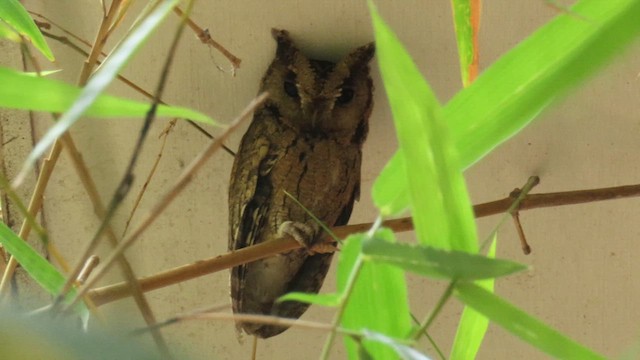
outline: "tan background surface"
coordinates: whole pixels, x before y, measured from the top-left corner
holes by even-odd
[[[497,282],[497,293],[558,329],[607,356],[616,356],[638,339],[640,312],[639,256],[639,200],[633,199],[524,212],[521,217],[534,254],[523,256],[510,223],[500,232],[499,255],[531,265],[531,271]],[[640,47],[636,46],[606,70],[466,173],[469,188],[475,204],[503,197],[533,174],[542,176],[537,193],[638,183],[640,176],[638,161],[640,118]],[[364,1],[286,1],[199,1],[193,13],[194,20],[211,31],[212,36],[244,61],[235,78],[215,67],[229,68],[223,57],[200,44],[190,31],[182,40],[164,98],[169,103],[196,108],[226,123],[255,95],[260,77],[275,52],[270,27],[287,28],[303,49],[319,58],[333,59],[372,39],[370,22]],[[219,152],[185,192],[127,254],[139,277],[225,252],[227,240],[226,190],[232,157]],[[443,103],[461,88],[449,1],[379,2],[380,11],[398,34]],[[51,237],[73,263],[81,245],[90,238],[97,224],[92,208],[65,153],[47,189],[44,216]],[[105,200],[109,198],[119,181],[141,124],[139,120],[83,120],[71,131]],[[556,11],[541,1],[485,1],[480,40],[482,68],[554,16]],[[171,344],[198,359],[249,358],[250,340],[238,345],[232,323],[200,320],[175,325],[164,331]],[[375,70],[376,102],[363,165],[363,195],[352,216],[351,223],[370,221],[376,215],[368,194],[374,178],[395,149],[395,137],[379,74]],[[149,293],[148,297],[158,319],[228,301],[228,272],[222,272]],[[206,138],[181,121],[171,133],[159,167],[134,222],[151,207],[195,155],[208,143]],[[101,14],[98,2],[25,0],[26,8],[42,13],[86,39],[93,39]],[[149,91],[154,89],[176,19],[173,15],[122,73]],[[322,332],[294,329],[260,344],[259,354],[262,359],[297,359],[318,356],[325,336]],[[492,324],[478,358],[485,359],[545,359],[545,355]],[[2,147],[6,163],[20,164],[30,147],[31,129],[28,117],[23,113],[0,110],[5,143],[10,135],[18,139]],[[113,222],[116,232],[121,232],[136,195],[160,147],[158,136],[168,121],[163,119],[155,123],[141,158],[134,189]],[[443,288],[442,284],[411,277],[411,305],[420,318],[429,311]],[[434,337],[448,353],[461,307],[454,299],[432,328]],[[48,69],[65,69],[55,77],[74,83],[83,58],[56,42],[49,41],[58,60]],[[130,299],[104,306],[104,313],[116,323],[143,324]],[[21,68],[21,60],[14,46],[1,41],[0,59],[3,65]],[[303,318],[328,322],[333,311],[313,306]],[[34,118],[34,133],[39,137],[51,124],[50,116],[39,114]],[[108,93],[143,98],[119,83],[113,83]],[[486,236],[499,218],[495,216],[479,221],[481,236]],[[340,342],[333,353],[333,358],[344,358]],[[228,144],[234,150],[241,135],[239,131]],[[120,280],[116,270],[104,284]],[[324,287],[333,290],[333,274]]]

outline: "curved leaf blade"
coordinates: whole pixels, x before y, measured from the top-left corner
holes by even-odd
[[[526,126],[544,109],[609,61],[623,48],[627,47],[640,36],[640,23],[637,16],[640,12],[640,0],[582,0],[570,12],[561,14],[504,55],[483,73],[472,85],[458,93],[443,107],[443,115],[451,129],[451,136],[459,152],[461,168],[467,168]],[[390,161],[395,164],[386,166],[374,185],[374,193],[379,188],[396,187],[400,193],[408,187],[405,165],[398,159],[401,155],[397,152]],[[377,202],[374,194],[374,200],[379,208],[384,208],[387,204]],[[394,205],[407,207],[407,203]]]
[[[15,182],[19,183],[27,172],[52,144],[74,124],[86,111],[117,75],[120,70],[148,37],[151,33],[166,17],[179,0],[163,0],[129,35],[105,60],[98,71],[91,77],[75,102],[62,115],[55,124],[47,131],[28,156],[21,170],[17,175]]]
[[[379,15],[374,5],[369,2],[374,29],[378,62],[386,92],[390,103],[399,143],[406,162],[404,175],[407,179],[413,222],[418,239],[423,244],[427,244],[440,248],[462,250],[476,253],[478,245],[473,212],[456,153],[450,138],[448,129],[441,112],[441,107],[431,89],[396,36]]]
[[[355,282],[353,289],[347,301],[341,323],[342,327],[358,331],[367,329],[396,338],[401,338],[407,335],[411,328],[411,321],[408,302],[406,281],[402,270],[386,264],[380,264],[369,261],[365,261]],[[337,280],[338,291],[344,293],[357,261],[361,257],[362,241],[366,235],[361,234],[348,237],[341,251],[338,265]],[[367,341],[363,344],[366,350],[362,350],[357,342],[351,338],[345,335],[344,342],[350,358],[357,358],[359,351],[365,351],[375,358],[393,358],[395,354],[393,350],[382,344]],[[394,234],[386,228],[376,232],[375,236],[385,241],[395,241]]]
[[[26,10],[20,3],[18,0],[2,0],[0,3],[0,18],[21,34],[29,39],[38,50],[50,61],[54,61],[55,59],[43,36]]]
[[[394,243],[374,239],[363,242],[363,252],[367,259],[392,265],[425,276],[438,279],[469,281],[494,278],[511,274],[527,269],[526,266],[512,261],[488,258],[481,255],[470,254],[462,251],[448,251],[428,246]]]
[[[541,350],[557,358],[567,359],[598,360],[606,359],[602,356],[570,339],[554,329],[497,296],[477,285],[472,283],[458,283],[455,289],[455,294],[462,302],[476,310],[494,322],[520,338]]]
[[[489,320],[483,315],[469,306],[465,306],[458,326],[449,358],[451,360],[458,360],[475,359],[478,351],[480,347],[489,324]],[[490,292],[494,292],[494,287],[495,279],[484,279],[475,283]],[[497,235],[494,235],[487,257],[492,259],[495,258],[497,243]]]
[[[19,237],[5,224],[0,221],[0,244],[13,256],[29,275],[33,279],[44,289],[52,295],[58,294],[66,279],[57,269],[37,252],[26,242]],[[81,303],[77,309],[83,317],[88,313],[88,309]],[[71,300],[75,295],[75,290],[72,289],[66,298]]]
[[[292,292],[284,295],[277,299],[277,302],[294,301],[305,303],[312,304],[329,307],[336,307],[340,305],[341,297],[339,294],[333,293],[323,294],[319,294],[296,292]]]
[[[37,111],[56,112],[63,112],[71,106],[82,90],[78,87],[55,80],[41,77],[35,77],[30,73],[23,73],[11,69],[0,67],[0,83],[4,84],[0,88],[0,107]],[[87,116],[111,118],[116,117],[143,117],[149,109],[150,104],[101,94],[85,113]],[[187,118],[192,120],[210,124],[217,124],[214,120],[202,113],[187,108],[159,105],[157,111],[158,116]]]

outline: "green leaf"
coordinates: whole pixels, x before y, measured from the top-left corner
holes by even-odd
[[[352,291],[346,305],[342,319],[341,326],[348,329],[358,330],[367,329],[395,338],[402,338],[410,332],[411,328],[406,283],[404,274],[400,269],[384,264],[379,264],[372,261],[366,261],[362,265]],[[354,266],[361,255],[362,242],[365,235],[349,236],[340,252],[337,279],[339,291],[344,291],[355,270]],[[367,352],[377,359],[394,358],[396,353],[383,344],[367,341],[364,345]],[[350,358],[357,358],[359,350],[357,342],[350,337],[345,336],[344,341]],[[395,241],[393,233],[387,229],[376,232],[375,236],[388,241]]]
[[[640,22],[637,17],[640,12],[640,0],[617,0],[613,1],[583,0],[573,7],[570,13],[562,14],[541,28],[502,57],[484,72],[472,85],[458,93],[443,109],[443,115],[450,127],[452,139],[458,150],[461,168],[467,168],[526,126],[544,109],[609,61],[622,49],[629,46],[640,35]],[[390,161],[397,164],[387,166],[376,182],[375,188],[396,188],[399,193],[409,187],[404,166],[397,158],[402,155],[397,152]],[[386,204],[375,203],[380,209]]]
[[[489,321],[486,317],[470,307],[465,306],[459,323],[449,359],[456,360],[475,359],[488,327]],[[494,292],[494,279],[479,280],[475,283],[479,286],[490,292]],[[487,255],[488,258],[495,258],[497,243],[497,235],[494,235],[490,248]]]
[[[412,348],[397,341],[397,340],[380,333],[365,330],[364,335],[365,339],[374,341],[379,342],[386,345],[395,351],[401,359],[410,360],[430,360],[427,356]]]
[[[368,260],[390,264],[424,276],[441,279],[467,281],[491,278],[508,275],[526,269],[526,266],[512,261],[492,259],[479,255],[474,255],[460,251],[448,251],[434,248],[429,246],[391,243],[376,239],[363,242],[363,252]]]
[[[6,68],[0,67],[0,83],[4,84],[0,88],[0,107],[37,111],[62,112],[69,108],[81,92],[80,88],[56,80],[33,76],[29,73],[25,73]],[[92,105],[86,111],[86,116],[110,118],[114,117],[143,117],[149,109],[149,104],[101,94]],[[214,120],[204,114],[187,108],[159,105],[157,111],[158,116],[188,118],[192,120],[210,124],[215,124]]]
[[[0,38],[4,38],[14,42],[19,43],[21,40],[19,35],[11,28],[2,21],[0,19]]]
[[[336,307],[340,305],[341,296],[335,293],[325,294],[317,294],[297,292],[293,292],[286,294],[277,299],[277,302],[292,301],[297,301],[305,303],[318,305],[330,307]]]
[[[405,171],[405,158],[402,154],[402,148],[397,151],[402,156],[395,156],[392,161],[387,162],[384,169],[379,175],[373,186],[372,193],[373,201],[378,207],[382,216],[396,216],[401,214],[409,207],[410,201],[410,196],[405,181],[394,186],[395,179],[392,178],[386,179],[382,177],[394,176],[392,175],[399,171]]]
[[[44,289],[52,295],[56,295],[62,287],[65,281],[65,277],[50,263],[39,254],[27,243],[20,238],[5,224],[0,221],[0,242],[5,249],[12,255],[31,277]],[[82,303],[78,309],[81,315],[86,315],[89,311]],[[75,295],[75,290],[72,289],[66,298],[71,300]]]
[[[150,35],[153,31],[171,11],[179,0],[164,0],[129,34],[105,60],[83,89],[77,99],[70,107],[47,132],[36,145],[25,161],[23,167],[15,178],[22,179],[28,171],[50,146],[76,122],[96,100],[99,96],[111,82],[134,53]]]
[[[53,55],[44,38],[32,19],[28,13],[18,0],[2,0],[0,3],[0,18],[21,34],[28,38],[39,51],[51,61],[55,60]]]
[[[451,0],[454,18],[454,25],[460,62],[461,79],[466,88],[470,83],[470,67],[473,61],[474,55],[473,30],[471,22],[471,9],[470,0]]]
[[[374,28],[378,61],[385,89],[389,99],[400,146],[403,151],[406,163],[404,176],[407,178],[414,226],[419,242],[441,248],[476,252],[478,247],[473,213],[454,147],[450,140],[448,130],[441,113],[441,108],[431,89],[425,81],[409,55],[391,30],[379,16],[373,4],[369,2]],[[381,188],[377,187],[378,191],[392,191],[393,183]]]
[[[568,338],[557,331],[497,296],[477,285],[470,283],[458,283],[455,290],[455,294],[462,302],[476,310],[494,322],[525,341],[556,358],[589,360],[590,359],[605,359],[604,357]]]

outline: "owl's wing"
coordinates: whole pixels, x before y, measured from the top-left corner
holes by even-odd
[[[229,250],[234,250],[246,247],[254,244],[259,230],[263,227],[270,204],[273,189],[269,175],[278,156],[274,151],[269,140],[265,137],[260,135],[260,126],[252,125],[242,141],[250,141],[252,144],[242,144],[233,169],[230,184],[229,200],[230,204],[230,227]]]

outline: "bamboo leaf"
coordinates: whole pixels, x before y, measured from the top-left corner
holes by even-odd
[[[465,306],[459,323],[449,359],[456,360],[475,359],[489,324],[489,319],[469,306]],[[476,284],[481,287],[490,292],[494,292],[494,286],[495,280],[493,278],[477,281]],[[497,243],[497,235],[495,235],[487,255],[488,258],[495,258]]]
[[[541,350],[557,358],[586,360],[593,359],[605,359],[604,357],[579,344],[557,331],[497,296],[479,286],[472,283],[460,283],[456,285],[455,294],[462,302],[471,307],[508,331]]]
[[[48,60],[53,61],[55,60],[53,55],[44,38],[25,8],[22,6],[18,0],[2,0],[0,3],[0,18],[12,27],[18,32],[30,40],[33,44]]]
[[[359,331],[365,329],[377,332],[395,338],[401,338],[407,335],[412,327],[410,322],[406,283],[403,271],[395,267],[370,261],[366,261],[362,264],[351,293],[347,301],[341,323],[342,327]],[[364,235],[348,236],[341,251],[338,265],[337,284],[339,291],[344,292],[353,274],[355,264],[361,255],[362,243]],[[367,342],[363,344],[367,352],[377,359],[384,358],[393,358],[396,354],[385,345],[373,342]],[[343,337],[350,358],[357,358],[359,347],[358,343],[350,337]],[[375,237],[385,241],[395,241],[394,234],[386,228],[375,233]]]
[[[305,303],[318,305],[330,307],[336,307],[340,305],[341,296],[335,293],[323,294],[317,294],[297,292],[292,292],[282,296],[278,298],[277,302],[293,301],[297,301]]]
[[[475,41],[479,27],[479,14],[471,10],[475,7],[479,7],[479,0],[451,0],[453,12],[454,27],[456,36],[460,65],[461,77],[464,87],[469,86],[477,75],[478,67],[478,50],[475,45]]]
[[[363,242],[363,252],[368,260],[390,264],[421,275],[433,278],[450,280],[471,281],[482,279],[488,279],[508,275],[526,269],[525,265],[506,260],[491,259],[481,255],[476,255],[460,251],[447,251],[428,246],[392,243],[381,240],[375,239]]]
[[[385,89],[390,103],[400,147],[406,163],[404,176],[407,180],[414,227],[419,241],[437,248],[461,250],[472,252],[477,252],[477,238],[472,208],[454,148],[437,99],[408,54],[393,32],[384,22],[371,2],[369,2],[374,28],[378,61]],[[379,192],[387,192],[394,188],[392,183],[383,188],[374,189],[374,199]]]
[[[409,360],[429,360],[429,357],[410,347],[406,345],[401,343],[394,339],[383,334],[375,332],[365,330],[364,333],[365,339],[379,342],[386,345],[392,349],[396,352],[400,359]]]
[[[71,106],[47,132],[36,145],[25,161],[23,167],[16,177],[20,181],[41,155],[80,118],[117,75],[129,59],[154,30],[171,11],[179,0],[163,0],[138,26],[107,58],[99,69],[89,80],[77,99]]]
[[[52,295],[56,295],[64,284],[65,278],[54,266],[45,259],[28,244],[20,238],[5,224],[0,221],[0,242],[3,248],[11,254],[25,270],[29,275],[33,279],[44,289]],[[89,310],[82,304],[77,309],[81,316],[86,316]],[[72,290],[67,296],[68,300],[75,296],[75,290]]]
[[[56,112],[62,112],[69,108],[81,92],[80,88],[56,80],[33,76],[33,73],[25,73],[6,68],[0,67],[0,83],[4,84],[0,88],[0,107],[37,111]],[[86,111],[86,116],[111,118],[116,117],[143,117],[149,109],[150,104],[101,94]],[[192,120],[210,124],[216,124],[211,118],[204,114],[187,108],[159,105],[157,110],[158,116],[187,118]]]
[[[618,53],[640,37],[640,22],[637,17],[640,12],[640,0],[584,0],[578,2],[569,12],[561,14],[527,38],[488,68],[472,85],[458,93],[444,107],[442,113],[451,130],[451,137],[459,154],[461,168],[467,168],[519,131],[551,104],[608,62]],[[374,201],[379,208],[386,207],[375,194],[393,187],[400,193],[410,187],[406,177],[406,165],[398,159],[401,154],[396,153],[374,184]],[[406,207],[410,204],[395,204],[395,207]]]

